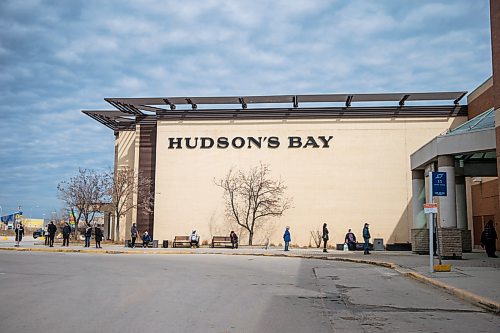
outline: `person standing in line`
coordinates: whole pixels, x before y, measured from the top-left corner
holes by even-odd
[[[49,245],[49,240],[48,225],[44,225],[46,226],[43,229],[44,241],[44,245]]]
[[[138,235],[138,230],[135,223],[133,223],[131,229],[131,239],[132,239],[131,243],[131,247],[133,248],[135,247],[135,243]]]
[[[369,249],[369,239],[371,238],[369,230],[369,224],[365,222],[363,230],[364,248],[364,254],[370,254]]]
[[[230,232],[230,236],[232,247],[232,249],[237,248],[238,248],[238,237],[234,231],[232,231]]]
[[[355,233],[352,233],[351,229],[348,229],[348,232],[345,237],[345,242],[348,246],[348,249],[351,251],[355,251],[356,249],[356,238],[354,234]]]
[[[16,243],[15,247],[19,247],[21,241],[24,234],[24,227],[22,224],[22,222],[16,224],[15,231],[15,239]]]
[[[85,243],[84,247],[90,247],[90,243],[92,234],[92,228],[89,226],[88,226],[85,231]]]
[[[67,222],[66,222],[63,228],[63,245],[61,246],[69,246],[69,240],[71,232],[71,228]]]
[[[323,252],[327,253],[327,243],[329,239],[329,232],[327,227],[327,223],[324,223],[323,226],[322,237],[324,244]]]
[[[102,231],[100,227],[96,226],[94,231],[95,235],[96,248],[101,248],[101,246],[100,244],[102,240],[103,236]]]
[[[499,258],[498,257],[495,252],[496,252],[496,244],[497,234],[493,224],[493,220],[489,220],[486,224],[484,229],[481,235],[481,246],[486,249],[485,250],[488,257],[497,258]]]
[[[151,242],[151,237],[148,233],[148,231],[145,231],[142,236],[143,246],[143,248],[148,247],[149,242]]]
[[[55,235],[57,230],[57,228],[53,221],[50,221],[50,222],[47,228],[49,236],[49,247],[53,247]]]
[[[291,241],[291,235],[289,230],[290,228],[291,227],[287,226],[286,227],[283,237],[285,245],[284,251],[289,251],[289,244]]]

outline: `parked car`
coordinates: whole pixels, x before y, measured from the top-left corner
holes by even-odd
[[[33,238],[35,239],[39,237],[41,237],[45,234],[43,234],[43,229],[41,228],[33,232]]]

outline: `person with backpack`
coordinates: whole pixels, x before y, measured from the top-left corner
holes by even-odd
[[[67,222],[66,222],[63,228],[63,245],[61,246],[69,246],[69,240],[71,232],[71,228]]]
[[[325,223],[323,224],[322,237],[324,244],[323,252],[327,253],[327,243],[329,239],[329,232],[327,227],[327,223]]]
[[[291,241],[291,235],[289,230],[290,228],[291,227],[287,226],[286,227],[283,237],[285,245],[284,246],[284,251],[289,251],[289,244]]]

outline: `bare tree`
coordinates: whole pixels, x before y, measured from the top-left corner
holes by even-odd
[[[71,213],[75,218],[76,227],[82,218],[87,226],[90,226],[96,213],[96,204],[100,204],[104,201],[106,193],[105,192],[106,188],[104,175],[93,170],[87,169],[79,169],[77,175],[66,181],[62,181],[58,184],[57,188],[59,192],[59,198],[64,202]]]
[[[215,181],[216,185],[220,187],[224,190],[224,198],[226,206],[226,216],[240,226],[248,231],[248,244],[252,245],[254,233],[262,227],[269,217],[281,217],[285,211],[291,207],[291,199],[285,197],[286,186],[282,180],[274,180],[270,178],[270,171],[269,166],[261,163],[259,166],[252,168],[247,172],[230,169],[224,178]]]
[[[128,167],[122,167],[106,174],[107,184],[107,193],[110,199],[112,208],[115,216],[116,226],[116,238],[120,240],[120,219],[126,215],[130,211],[135,208],[142,208],[145,213],[150,213],[153,211],[154,203],[154,199],[153,182],[151,178],[143,176],[141,172],[135,174],[134,170]],[[137,195],[137,199],[134,203],[134,195]]]

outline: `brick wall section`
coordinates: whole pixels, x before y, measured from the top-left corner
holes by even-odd
[[[439,246],[440,252],[443,259],[462,259],[462,238],[461,240],[462,231],[461,229],[453,228],[439,228],[438,232]]]
[[[462,229],[461,239],[462,241],[462,252],[467,253],[472,252],[472,235],[470,230],[464,230]]]
[[[500,1],[496,0],[490,0],[490,12],[491,38],[493,81],[493,93],[494,105],[496,110],[500,109]],[[500,128],[497,123],[496,132],[496,146],[500,148]],[[495,221],[498,227],[498,221],[500,221],[500,209],[497,208],[495,215]],[[500,172],[500,149],[497,149],[497,167]],[[500,238],[497,242],[497,248],[500,244]],[[499,186],[500,188],[500,182],[498,182]]]
[[[468,120],[490,109],[494,106],[493,90],[493,86],[491,86],[487,89],[480,95],[468,103]]]
[[[154,182],[155,178],[155,167],[156,145],[156,125],[141,125],[139,141],[139,171],[144,176],[151,178],[153,182],[150,190],[153,194],[155,190]],[[154,222],[154,216],[153,212],[148,212],[141,208],[137,209],[137,227],[141,232],[148,229],[148,233],[154,238],[154,232],[153,228]],[[141,201],[142,201],[142,198],[137,198]]]
[[[426,228],[422,229],[411,229],[412,251],[413,253],[420,254],[429,254],[429,235],[428,230],[429,229]]]
[[[500,108],[500,1],[496,0],[490,0],[490,14],[491,34],[492,56],[493,80],[493,85],[494,93],[493,91],[495,109]]]

